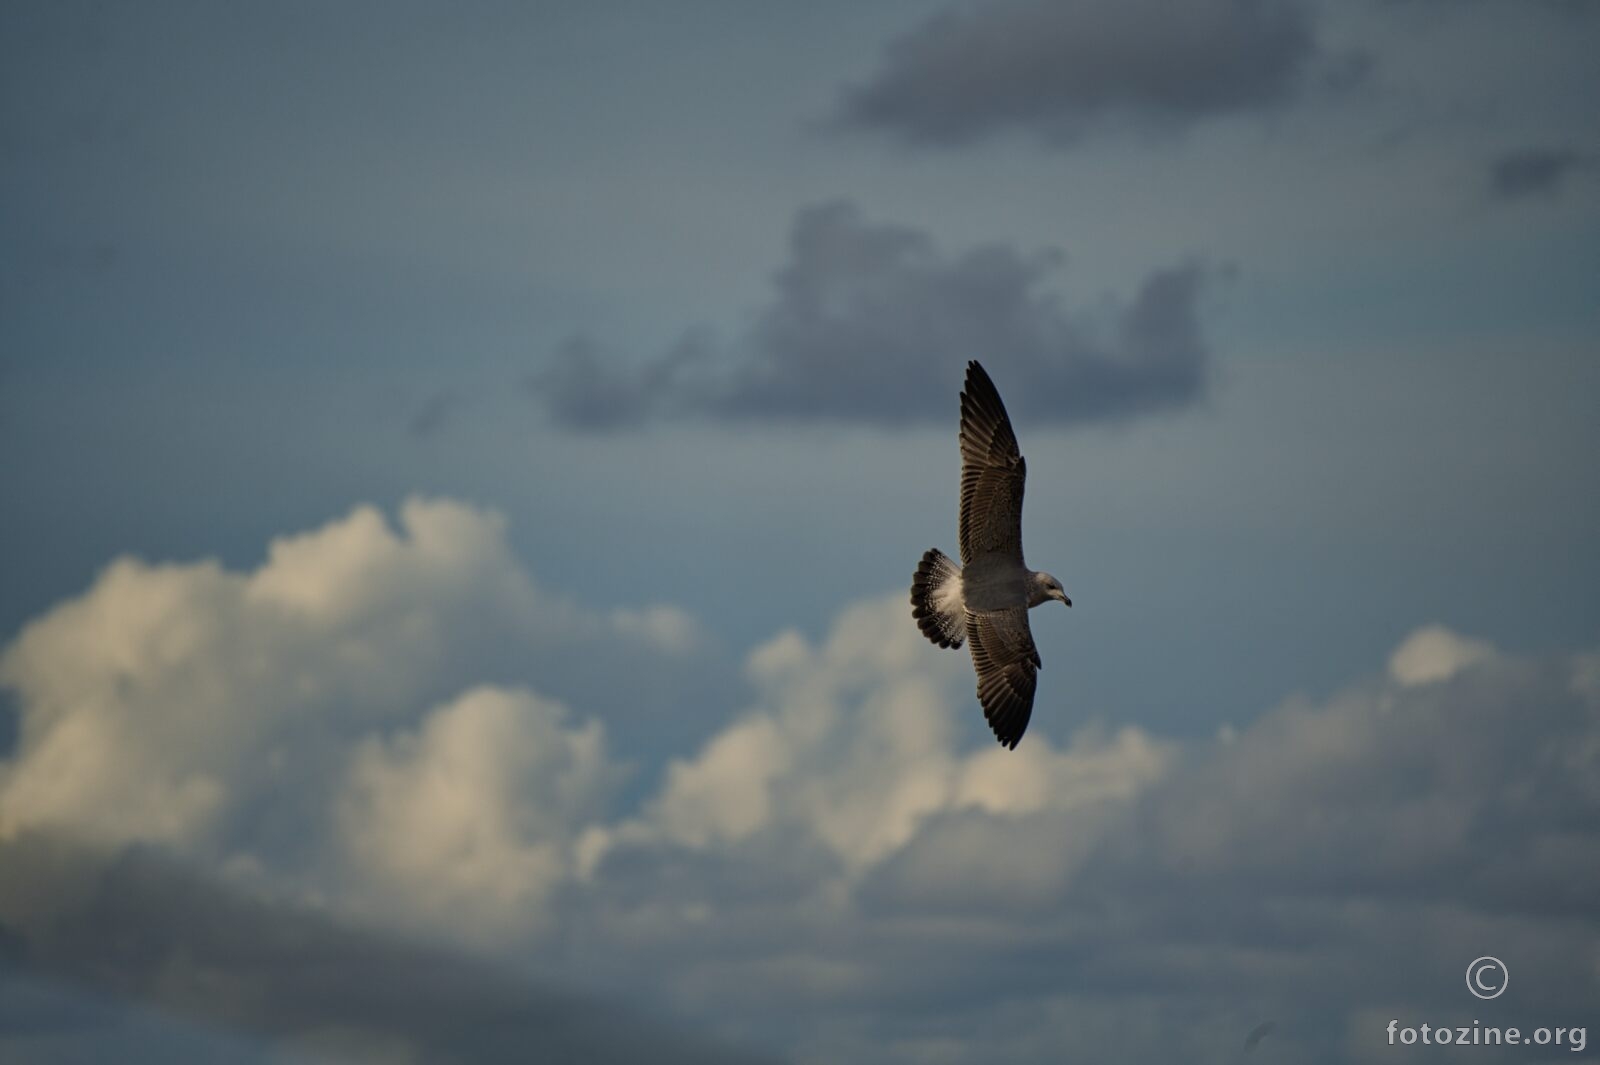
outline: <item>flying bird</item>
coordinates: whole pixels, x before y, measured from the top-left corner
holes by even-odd
[[[1030,632],[1027,610],[1050,600],[1072,605],[1059,580],[1046,572],[1030,570],[1024,561],[1021,539],[1021,517],[1026,469],[1012,425],[995,385],[978,361],[970,361],[961,401],[960,444],[962,467],[959,513],[960,566],[936,548],[926,551],[918,565],[911,588],[912,613],[921,631],[940,648],[957,648],[969,642],[977,680],[977,695],[990,727],[1001,744],[1014,750],[1030,720],[1041,661]]]

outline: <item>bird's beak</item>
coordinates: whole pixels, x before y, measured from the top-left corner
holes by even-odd
[[[1069,609],[1072,605],[1072,600],[1063,592],[1059,594],[1059,598]]]

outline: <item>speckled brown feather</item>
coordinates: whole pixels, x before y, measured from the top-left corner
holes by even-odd
[[[1026,469],[1008,414],[990,377],[975,360],[968,364],[967,383],[961,395],[960,445],[962,464],[959,516],[959,540],[963,565],[970,565],[974,558],[990,553],[1003,553],[1022,562],[1021,521]]]
[[[967,611],[967,627],[973,661],[978,680],[977,694],[990,727],[1001,744],[1014,749],[1029,724],[1036,689],[1037,673],[1042,664],[1029,630],[1026,607],[1020,606],[1012,610],[978,613]]]

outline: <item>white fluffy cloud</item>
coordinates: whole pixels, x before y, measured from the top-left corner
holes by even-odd
[[[753,650],[697,732],[702,742],[637,772],[627,803],[614,738],[662,679],[718,666],[691,617],[671,607],[596,610],[548,597],[507,549],[499,518],[451,502],[410,502],[395,527],[366,507],[322,529],[277,541],[256,571],[118,560],[83,594],[30,625],[0,657],[0,678],[19,695],[23,729],[16,754],[0,766],[0,836],[58,832],[109,843],[146,842],[307,901],[498,953],[527,951],[567,975],[663,998],[729,1036],[787,1048],[803,1061],[1053,1061],[1067,1042],[1119,1060],[1232,1060],[1250,1028],[1275,1018],[1272,1042],[1284,1060],[1334,1061],[1378,1053],[1369,1018],[1456,1008],[1454,966],[1501,950],[1547,1009],[1579,1009],[1600,978],[1593,886],[1600,872],[1600,654],[1519,658],[1437,626],[1417,630],[1378,672],[1318,705],[1295,699],[1217,741],[1183,743],[1083,720],[1065,747],[1036,732],[1014,753],[979,740],[966,658],[931,648],[908,622],[902,594],[850,605],[817,641],[786,631]],[[1580,1023],[1578,1016],[1529,1016],[1529,1023]]]
[[[431,713],[416,731],[363,740],[355,749],[337,806],[339,839],[356,877],[356,896],[383,912],[484,938],[525,936],[544,916],[549,895],[577,870],[580,830],[599,821],[618,771],[608,762],[601,725],[593,719],[569,729],[565,708],[524,691],[477,688]]]
[[[904,596],[895,595],[851,606],[841,614],[825,639],[815,647],[791,630],[752,651],[746,669],[758,693],[755,708],[709,740],[695,757],[670,764],[661,792],[638,820],[621,827],[617,838],[628,843],[652,841],[699,849],[739,844],[761,833],[806,836],[830,850],[844,872],[856,877],[907,844],[925,822],[941,812],[971,809],[1002,816],[1047,810],[1083,812],[1107,800],[1128,800],[1163,775],[1174,749],[1131,727],[1108,739],[1091,731],[1060,752],[1037,730],[1025,749],[1013,753],[986,745],[973,754],[957,751],[957,714],[972,713],[966,656],[936,653],[913,626],[905,625]],[[1079,819],[1079,833],[1091,836],[1097,822],[1087,814]]]
[[[849,904],[851,891],[937,817],[966,810],[1001,817],[1070,812],[1079,852],[1102,830],[1097,809],[1126,802],[1166,772],[1175,749],[1133,728],[1108,736],[1092,730],[1061,751],[1039,733],[1024,751],[958,750],[958,714],[972,713],[965,656],[935,652],[905,620],[900,594],[848,607],[818,644],[787,631],[754,650],[742,669],[751,704],[716,709],[726,722],[693,755],[671,761],[632,813],[610,808],[624,774],[599,720],[615,714],[605,688],[577,703],[549,698],[547,680],[568,670],[591,676],[586,655],[641,674],[693,660],[708,641],[687,614],[668,606],[593,611],[546,596],[507,548],[500,518],[454,503],[410,500],[393,526],[369,506],[317,530],[276,540],[258,570],[234,573],[212,562],[163,566],[122,558],[85,592],[29,626],[0,658],[0,676],[20,694],[24,726],[19,751],[0,767],[0,833],[53,830],[108,844],[150,842],[346,910],[478,944],[525,942],[547,931],[559,899],[612,889],[606,870],[644,854],[650,862],[708,859],[735,877],[765,848],[790,851],[789,888],[831,913]],[[681,884],[689,914],[721,905],[716,878]],[[503,662],[514,655],[532,663],[509,675]]]
[[[364,506],[320,529],[275,540],[258,570],[234,573],[212,562],[161,566],[126,557],[111,564],[85,593],[30,624],[0,658],[0,679],[20,696],[23,735],[15,757],[0,766],[0,834],[52,829],[103,843],[156,842],[244,869],[290,871],[315,884],[330,865],[362,867],[426,912],[479,891],[492,904],[468,909],[492,924],[512,906],[543,900],[575,832],[617,780],[596,721],[568,724],[558,705],[521,687],[564,676],[569,687],[599,672],[598,663],[621,655],[630,662],[641,702],[662,679],[704,664],[696,652],[706,641],[690,617],[671,607],[593,611],[543,593],[508,549],[500,517],[452,502],[410,500],[393,528],[377,510]],[[619,698],[616,718],[626,722],[631,704]]]
[[[1394,652],[1389,661],[1389,675],[1401,685],[1415,685],[1447,680],[1465,668],[1494,656],[1494,648],[1484,642],[1466,638],[1441,626],[1434,625],[1421,628],[1410,635]]]

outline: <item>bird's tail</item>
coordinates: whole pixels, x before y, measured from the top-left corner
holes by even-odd
[[[922,557],[914,576],[910,595],[914,616],[920,629],[929,640],[943,648],[959,648],[964,642],[966,631],[960,567],[938,549],[929,549]]]

